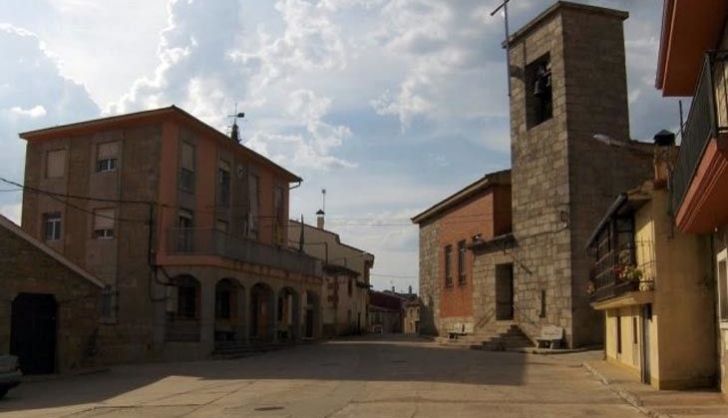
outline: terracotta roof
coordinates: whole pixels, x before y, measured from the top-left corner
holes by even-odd
[[[495,185],[510,185],[510,180],[511,170],[509,169],[487,174],[481,178],[429,208],[412,218],[412,222],[418,224],[428,219],[438,215],[482,191],[487,189]]]
[[[137,124],[150,119],[166,116],[177,117],[183,121],[222,140],[232,143],[232,139],[218,130],[175,105],[167,107],[124,114],[94,119],[23,132],[18,135],[22,138],[28,140],[39,139],[49,137],[54,137],[80,130],[89,131],[112,126]],[[299,182],[301,178],[264,156],[240,144],[232,144],[237,146],[242,152],[264,164],[270,165],[288,177],[290,181]]]
[[[48,255],[63,265],[95,285],[101,288],[105,287],[104,283],[63,256],[40,241],[34,238],[21,229],[21,228],[9,219],[2,215],[0,215],[0,227],[4,228]]]

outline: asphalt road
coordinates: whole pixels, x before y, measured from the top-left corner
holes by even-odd
[[[6,399],[0,401],[0,417],[184,417],[471,417],[643,417],[640,413],[625,403],[589,374],[580,364],[585,358],[594,358],[598,353],[543,356],[514,353],[487,352],[440,347],[431,342],[399,337],[344,340],[304,346],[237,360],[136,365],[116,367],[107,372],[26,383],[9,393]]]

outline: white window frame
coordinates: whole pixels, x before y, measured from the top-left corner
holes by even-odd
[[[723,312],[722,307],[724,302],[721,295],[721,280],[725,281],[722,284],[726,290],[726,294],[728,294],[728,269],[727,272],[726,277],[721,278],[719,267],[721,262],[725,263],[727,270],[728,268],[728,247],[717,254],[716,259],[716,281],[718,297],[718,318],[721,329],[728,329],[728,312]]]
[[[118,162],[119,142],[106,142],[97,144],[96,149],[96,162],[95,171],[98,173],[102,173],[116,171],[118,166]],[[110,155],[103,156],[101,152],[103,146],[115,146],[116,148],[114,152],[109,154]]]
[[[114,208],[100,208],[94,210],[93,217],[93,234],[95,239],[106,240],[114,239],[115,235],[116,219],[116,212]],[[109,227],[103,228],[98,226],[99,222],[98,217],[105,219]],[[102,213],[104,212],[109,213],[110,215]]]
[[[60,241],[62,238],[62,229],[63,231],[62,221],[63,215],[59,212],[52,212],[48,213],[44,213],[42,217],[43,227],[43,231],[44,241],[49,242]],[[49,224],[53,224],[50,230],[52,230],[49,238]]]

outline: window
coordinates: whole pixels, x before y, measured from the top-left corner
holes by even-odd
[[[65,169],[66,155],[67,151],[64,149],[60,149],[58,150],[54,150],[47,152],[46,157],[46,178],[52,179],[55,178],[63,178],[65,173]]]
[[[283,244],[285,240],[284,231],[284,223],[285,219],[284,208],[284,191],[282,187],[278,186],[274,188],[274,215],[276,220],[275,227],[275,238],[277,243]]]
[[[633,317],[632,325],[633,331],[633,344],[636,345],[638,344],[638,324],[637,317]]]
[[[717,267],[716,271],[719,290],[719,311],[721,321],[728,321],[728,248],[719,254],[717,258]]]
[[[546,316],[546,290],[541,290],[541,302],[540,313],[539,317],[541,318],[545,318]]]
[[[352,278],[348,278],[347,287],[348,285],[348,296],[352,296],[353,292],[353,280]]]
[[[453,283],[452,279],[451,266],[452,246],[449,245],[444,248],[444,258],[445,280],[445,287],[451,287]]]
[[[62,220],[60,212],[49,213],[43,214],[43,221],[44,239],[47,241],[53,241],[60,240],[62,231]]]
[[[218,177],[217,200],[217,205],[221,207],[228,207],[230,203],[230,187],[231,183],[230,168],[230,164],[225,161],[220,161],[218,169]]]
[[[258,234],[259,199],[259,177],[253,174],[250,174],[248,180],[249,194],[249,202],[248,237],[257,238]]]
[[[96,172],[106,172],[115,171],[117,167],[119,143],[117,142],[109,142],[103,143],[97,145],[96,168]]]
[[[191,252],[193,248],[194,231],[193,228],[193,213],[188,210],[180,210],[178,215],[177,246],[177,250],[181,252]]]
[[[466,282],[466,278],[465,263],[466,250],[465,241],[459,241],[458,244],[458,263],[457,267],[458,269],[458,284],[463,286]]]
[[[550,55],[546,54],[530,64],[526,66],[525,76],[526,82],[526,122],[529,129],[538,125],[552,118],[553,113],[552,92],[552,81]]]
[[[195,176],[195,148],[190,144],[182,141],[181,154],[180,174],[179,183],[179,188],[188,192],[194,192]]]
[[[110,239],[114,237],[115,215],[115,209],[94,209],[93,230],[93,234],[96,239]]]

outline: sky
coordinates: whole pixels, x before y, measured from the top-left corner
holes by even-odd
[[[0,176],[23,181],[24,145],[17,132],[98,117],[175,104],[222,131],[228,131],[235,108],[247,114],[240,126],[244,144],[305,178],[302,187],[291,193],[291,216],[315,223],[315,213],[322,205],[321,189],[326,189],[326,228],[339,233],[344,241],[376,255],[371,281],[376,289],[418,287],[418,231],[409,218],[489,172],[510,167],[509,119],[502,16],[489,13],[501,0],[305,0],[0,0],[0,145]],[[662,10],[661,0],[598,0],[581,2],[630,11],[625,27],[631,132],[633,139],[649,139],[662,128],[676,129],[679,118],[675,99],[663,99],[654,86]],[[552,4],[553,0],[511,0],[511,27],[514,31]],[[22,193],[0,184],[0,212],[19,222]]]

